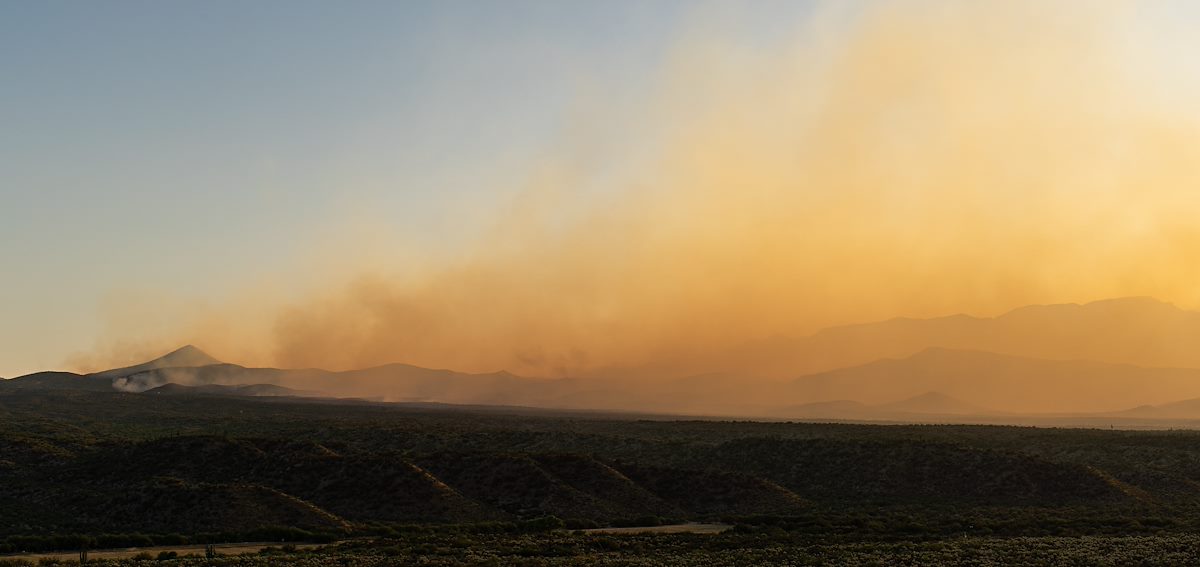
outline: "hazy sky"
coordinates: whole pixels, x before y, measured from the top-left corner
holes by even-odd
[[[1200,209],[1196,152],[1197,17],[1187,3],[997,3],[979,9],[934,2],[853,3],[539,2],[9,2],[0,5],[0,376],[133,357],[184,339],[268,364],[344,366],[399,360],[474,368],[607,364],[654,353],[666,336],[721,343],[867,318],[964,310],[989,314],[1030,301],[1080,301],[1142,292],[1195,307],[1200,236],[1190,227]]]
[[[498,203],[516,186],[509,180],[556,142],[582,92],[600,84],[614,102],[635,98],[649,86],[674,40],[697,15],[694,2],[288,2],[3,2],[0,12],[0,256],[4,285],[0,301],[0,375],[60,365],[68,352],[89,348],[100,329],[104,301],[114,293],[216,297],[288,262],[323,239],[335,238],[347,216],[364,213],[395,225],[422,246],[439,246],[473,232],[479,219],[460,218],[457,202]],[[781,33],[803,13],[802,2],[764,2],[737,12],[748,38]]]

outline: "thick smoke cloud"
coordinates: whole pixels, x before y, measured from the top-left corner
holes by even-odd
[[[249,363],[342,369],[394,362],[471,371],[507,370],[534,375],[572,376],[689,357],[775,334],[805,334],[830,324],[962,312],[989,315],[1024,304],[1148,294],[1189,307],[1199,306],[1200,229],[1198,109],[1172,103],[1170,72],[1145,52],[1136,5],[1015,2],[916,2],[826,6],[797,29],[793,42],[751,47],[707,29],[686,36],[662,71],[660,86],[633,111],[593,103],[587,122],[623,125],[579,132],[531,168],[529,187],[510,208],[491,213],[496,222],[467,253],[413,266],[402,256],[374,255],[364,266],[327,268],[315,262],[311,278],[330,282],[324,290],[283,302],[240,300],[239,308],[207,307],[181,327],[177,339],[202,345],[215,355]],[[580,149],[604,147],[598,156]]]

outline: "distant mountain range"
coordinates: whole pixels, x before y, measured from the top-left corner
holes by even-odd
[[[975,351],[963,351],[932,347],[902,359],[884,359],[857,366],[804,376],[785,385],[777,396],[788,399],[809,400],[852,399],[868,404],[881,404],[927,392],[937,392],[955,398],[979,403],[995,410],[1016,413],[1088,413],[1117,411],[1141,404],[1158,404],[1185,398],[1200,397],[1200,369],[1153,368],[1087,361],[1048,360]]]
[[[683,375],[718,372],[783,379],[865,364],[883,358],[903,358],[932,347],[978,351],[1049,360],[1081,360],[1152,367],[1200,368],[1200,312],[1186,310],[1151,298],[1133,297],[1078,304],[1035,305],[1019,308],[994,318],[957,315],[927,319],[898,318],[879,322],[833,327],[802,338],[777,336],[710,353],[693,354],[686,360],[662,361],[644,368],[624,370],[641,374],[679,373]]]
[[[1024,307],[992,319],[960,315],[926,320],[904,319],[832,328],[801,339],[777,338],[702,357],[693,364],[705,371],[681,376],[647,374],[647,368],[579,378],[545,379],[523,377],[504,372],[474,374],[397,364],[340,372],[312,369],[251,368],[222,362],[189,345],[140,365],[83,375],[63,372],[42,372],[0,382],[0,389],[113,391],[161,395],[340,397],[381,401],[516,406],[813,419],[887,419],[918,420],[932,416],[952,420],[955,416],[1057,414],[1088,414],[1171,419],[1200,418],[1200,347],[1200,314],[1147,298],[1128,298],[1084,304]]]

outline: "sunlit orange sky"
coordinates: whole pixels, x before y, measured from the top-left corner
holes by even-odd
[[[993,315],[1021,305],[1144,295],[1200,309],[1200,51],[1200,8],[1189,2],[584,2],[223,2],[117,3],[7,3],[0,7],[0,282],[0,377],[49,368],[88,370],[149,358],[186,342],[224,359],[250,364],[343,369],[399,361],[426,366],[556,376],[677,356],[774,335],[804,335],[826,326],[900,316]]]

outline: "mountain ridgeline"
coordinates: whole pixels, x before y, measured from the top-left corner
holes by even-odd
[[[1031,416],[1115,417],[1121,419],[1200,418],[1200,385],[1200,314],[1147,298],[1127,298],[1083,304],[1030,306],[993,318],[955,316],[930,319],[904,319],[832,328],[798,339],[778,337],[681,362],[676,360],[634,369],[611,369],[576,378],[529,378],[502,372],[475,374],[397,364],[340,372],[311,369],[252,368],[222,362],[190,345],[143,364],[84,375],[60,372],[43,372],[0,382],[0,389],[70,389],[168,395],[337,397],[386,402],[408,402],[811,419],[930,421],[1001,421]]]

